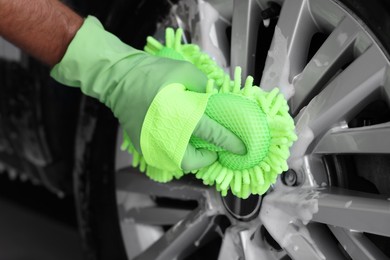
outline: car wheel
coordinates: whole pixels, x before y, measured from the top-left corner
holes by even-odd
[[[121,131],[117,131],[111,115],[103,109],[88,109],[98,115],[95,122],[84,122],[85,129],[80,128],[79,159],[76,184],[80,222],[91,259],[350,259],[388,259],[390,255],[388,247],[390,234],[390,174],[390,111],[389,50],[390,16],[389,5],[386,1],[326,0],[305,0],[271,1],[259,0],[223,1],[184,0],[172,6],[169,18],[159,23],[156,38],[166,25],[180,27],[185,31],[184,41],[197,43],[228,72],[241,65],[244,74],[251,74],[263,89],[270,90],[278,86],[289,101],[291,113],[295,120],[298,140],[291,149],[291,155],[288,162],[290,169],[281,176],[264,196],[252,196],[246,200],[237,199],[230,195],[223,197],[211,187],[206,186],[190,176],[165,184],[150,181],[145,175],[130,167],[129,154],[120,151]]]

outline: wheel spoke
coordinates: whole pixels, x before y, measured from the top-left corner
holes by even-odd
[[[319,192],[311,189],[291,188],[284,188],[279,182],[277,189],[268,195],[264,198],[262,208],[260,214],[260,219],[267,230],[283,249],[284,248],[293,259],[344,259],[338,250],[334,250],[335,245],[330,234],[321,229],[321,226],[313,224],[306,225],[312,218],[314,213],[318,212],[318,201]]]
[[[355,154],[360,153],[369,154],[367,153],[376,154],[390,154],[390,123],[378,124],[380,125],[348,129],[342,129],[326,134],[318,144],[313,152],[319,154]]]
[[[388,259],[388,257],[384,255],[382,251],[377,248],[369,239],[360,232],[350,231],[339,227],[329,226],[329,228],[337,239],[341,244],[346,252],[349,254],[352,259],[357,260],[365,260]]]
[[[331,188],[327,190],[319,191],[320,192],[318,200],[318,213],[314,214],[313,221],[360,231],[386,236],[390,236],[390,214],[390,201],[385,198],[368,194],[335,188]]]
[[[221,248],[220,249],[218,260],[233,259],[258,260],[256,259],[281,259],[287,254],[284,252],[278,252],[270,250],[270,245],[267,244],[263,238],[259,229],[253,228],[249,229],[242,227],[233,226],[226,230],[224,236]]]
[[[293,114],[297,113],[307,101],[314,97],[327,81],[331,79],[341,67],[351,61],[353,57],[353,47],[356,39],[359,34],[360,30],[356,24],[350,18],[345,18],[330,35],[306,66],[302,72],[297,78],[294,83],[295,93],[290,102],[290,107]]]
[[[240,0],[238,1],[234,1],[231,46],[231,66],[232,74],[233,76],[235,66],[240,66],[242,69],[242,74],[243,80],[248,75],[253,75],[255,66],[255,58],[257,39],[258,30],[261,19],[260,12],[261,10],[256,0]]]
[[[264,197],[261,213],[261,218],[265,226],[271,232],[273,225],[281,225],[287,221],[286,227],[282,230],[287,230],[289,223],[295,220],[296,224],[302,227],[300,223],[304,224],[313,221],[345,228],[386,236],[390,236],[390,206],[390,202],[387,198],[377,195],[358,192],[333,187],[328,189],[285,188],[283,187]],[[282,240],[284,235],[271,233],[275,239],[279,236]]]
[[[224,235],[219,255],[218,260],[233,259],[245,259],[244,249],[243,249],[240,237],[239,238],[238,230],[235,229],[237,228],[231,228],[227,229]]]
[[[179,199],[186,200],[199,200],[205,197],[210,197],[209,193],[212,192],[210,188],[204,185],[195,179],[194,179],[189,176],[184,177],[179,180],[175,180],[167,183],[161,183],[155,182],[151,180],[144,174],[139,172],[135,169],[130,167],[117,171],[116,176],[116,186],[118,190],[138,193],[151,195],[163,197]]]
[[[390,227],[388,224],[390,220],[390,201],[383,197],[378,195],[362,193],[338,188],[321,189],[289,188],[280,186],[264,198],[260,217],[265,227],[277,242],[295,259],[334,259],[339,259],[339,254],[333,250],[329,250],[333,246],[325,242],[333,239],[327,238],[324,232],[318,232],[318,227],[313,222],[321,223],[353,230],[386,236],[390,236]],[[330,258],[330,253],[335,254]],[[363,240],[355,240],[363,243]],[[309,222],[313,224],[305,225]],[[344,236],[343,240],[348,240]],[[350,240],[355,238],[347,238]]]
[[[323,225],[315,224],[308,224],[305,231],[291,234],[290,243],[283,248],[288,252],[288,255],[293,259],[330,259],[334,260],[339,259],[341,260],[346,258],[342,254],[337,248],[337,244],[332,237],[329,232]]]
[[[209,231],[215,228],[211,220],[212,216],[199,208],[192,212],[182,221],[178,223],[170,229],[155,243],[134,259],[139,260],[148,260],[150,259],[163,260],[179,259],[179,257],[184,257],[192,252],[196,247],[201,239],[205,237]]]
[[[305,64],[307,56],[307,51],[310,43],[311,37],[317,29],[312,19],[306,0],[290,0],[284,2],[276,28],[269,53],[267,59],[261,82],[261,87],[268,90],[278,87],[285,94],[286,98],[290,98],[293,94],[294,90],[292,84],[292,78],[301,72]]]
[[[172,208],[154,207],[144,207],[142,208],[134,208],[124,212],[120,214],[125,220],[129,220],[136,223],[140,224],[151,225],[173,225],[177,223],[184,218],[190,213],[190,210],[176,209]]]
[[[307,124],[314,133],[315,136],[329,129],[329,127],[344,120],[348,122],[357,112],[375,98],[374,94],[379,92],[380,87],[383,83],[385,74],[386,64],[379,49],[372,45],[363,55],[358,58],[347,68],[333,80],[329,84],[317,97],[312,100],[304,112],[305,116],[310,118]]]

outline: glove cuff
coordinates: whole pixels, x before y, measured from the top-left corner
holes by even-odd
[[[123,77],[127,70],[124,70],[114,75],[111,74],[112,67],[130,56],[142,54],[144,53],[131,47],[124,43],[114,35],[104,30],[103,26],[98,19],[92,16],[88,16],[69,45],[65,54],[61,61],[53,67],[50,73],[51,77],[57,81],[65,85],[75,87],[80,87],[83,93],[87,95],[98,99],[102,102],[106,103],[107,96],[110,92]]]
[[[192,92],[186,90],[184,86],[180,84],[174,83],[165,87],[157,94],[148,110],[142,127],[141,136],[141,149],[144,157],[147,164],[163,170],[174,171],[181,169],[181,162],[184,156],[185,151],[189,143],[190,138],[195,128],[205,111],[210,94]]]

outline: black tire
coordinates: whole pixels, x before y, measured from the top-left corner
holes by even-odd
[[[89,98],[83,98],[82,107],[76,148],[75,181],[76,202],[80,232],[82,236],[85,255],[87,260],[104,259],[122,260],[127,259],[119,229],[116,209],[114,163],[115,145],[117,130],[117,122],[110,111],[101,104],[96,101]]]
[[[335,2],[339,2],[343,5],[362,21],[364,25],[372,31],[372,35],[376,37],[378,42],[382,47],[388,58],[390,58],[390,1],[386,0],[373,0],[369,1],[355,0],[335,0]]]

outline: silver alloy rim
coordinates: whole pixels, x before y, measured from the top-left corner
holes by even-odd
[[[289,0],[277,2],[282,6],[260,85],[268,90],[278,86],[289,100],[291,110],[295,117],[299,139],[292,148],[288,166],[299,176],[299,186],[288,187],[279,180],[263,200],[259,217],[249,222],[240,222],[231,217],[225,209],[218,193],[190,178],[186,178],[166,184],[155,183],[128,167],[128,155],[117,152],[117,189],[119,220],[129,258],[138,255],[137,259],[179,259],[187,253],[195,250],[216,227],[213,220],[219,215],[226,215],[233,224],[222,235],[222,245],[219,252],[219,259],[280,259],[287,254],[293,259],[345,259],[347,254],[353,259],[388,259],[362,232],[390,237],[390,202],[386,197],[347,190],[330,186],[327,169],[322,158],[327,155],[360,154],[390,154],[390,123],[386,122],[370,126],[349,128],[348,123],[367,105],[376,100],[384,100],[387,104],[390,99],[389,62],[374,37],[358,18],[349,14],[338,1],[322,0]],[[227,70],[239,65],[245,74],[253,74],[257,39],[261,40],[258,29],[261,22],[260,13],[268,7],[268,0],[213,1],[187,0],[173,7],[175,23],[193,35],[193,39],[218,61]],[[149,197],[163,197],[197,201],[199,206],[194,211],[159,207]],[[311,59],[307,62],[307,53],[313,35],[319,31],[329,35]],[[279,252],[262,238],[260,228],[262,224],[283,249]],[[139,238],[134,238],[137,224],[151,228],[141,236],[152,238],[140,245]],[[218,32],[232,24],[232,38],[230,52],[225,38]],[[134,202],[133,193],[147,195]],[[161,225],[173,225],[166,233],[161,229]]]

